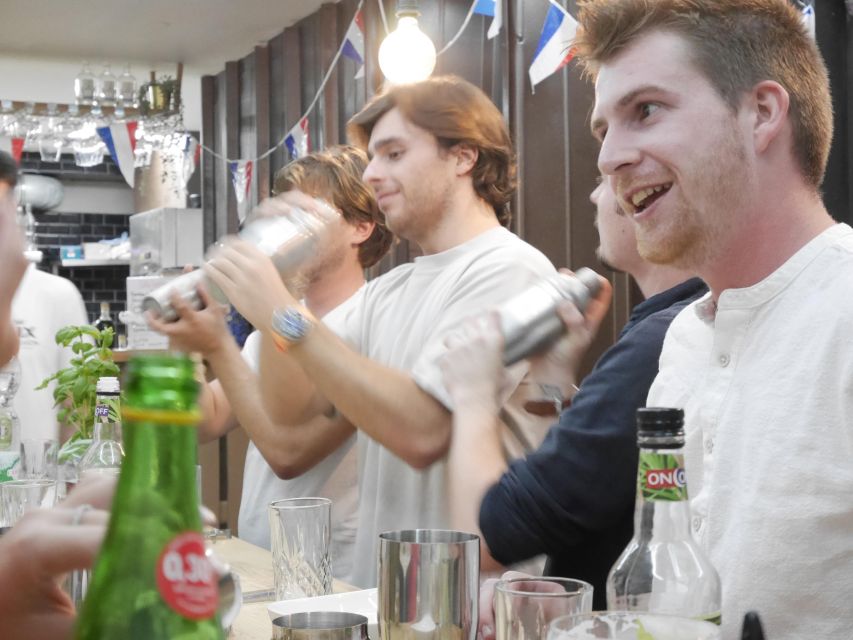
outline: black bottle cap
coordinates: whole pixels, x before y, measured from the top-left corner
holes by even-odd
[[[639,431],[677,431],[683,429],[684,419],[684,413],[682,409],[677,408],[655,407],[647,407],[637,409],[636,414],[636,422]]]
[[[750,611],[745,614],[742,631],[741,640],[765,640],[765,638],[759,616],[756,612]]]
[[[683,409],[658,407],[637,408],[636,417],[638,444],[640,447],[679,448],[684,445],[684,414]]]

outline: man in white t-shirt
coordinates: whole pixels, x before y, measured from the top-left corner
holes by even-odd
[[[853,228],[833,221],[823,204],[820,191],[832,139],[833,113],[826,67],[798,12],[788,0],[597,0],[582,5],[576,48],[597,82],[592,128],[601,145],[598,164],[613,186],[622,207],[635,224],[640,254],[648,260],[693,270],[709,285],[710,293],[687,307],[674,320],[665,338],[658,374],[649,393],[648,404],[685,409],[685,460],[691,504],[691,530],[721,576],[723,638],[739,637],[744,613],[754,608],[761,616],[768,639],[849,638],[853,627],[853,340]]]
[[[200,400],[204,418],[199,433],[202,441],[214,440],[240,424],[252,439],[246,457],[238,529],[240,537],[263,547],[270,548],[268,506],[274,499],[323,496],[332,500],[332,574],[345,581],[350,581],[357,521],[358,483],[354,427],[322,415],[290,426],[279,425],[264,408],[259,392],[258,363],[262,346],[259,332],[250,334],[241,353],[226,329],[223,309],[202,292],[207,308],[195,312],[179,299],[172,300],[181,318],[171,325],[153,321],[151,325],[170,337],[174,347],[201,352],[218,379],[204,387]],[[369,188],[360,180],[368,159],[363,151],[350,145],[340,145],[297,159],[278,171],[273,188],[277,194],[296,189],[326,201],[342,213],[342,219],[302,273],[305,284],[302,301],[332,332],[341,333],[347,310],[358,305],[365,280],[364,271],[384,256],[393,238]]]
[[[11,299],[10,309],[3,309],[4,313],[9,312],[12,326],[18,335],[19,345],[17,356],[21,369],[20,386],[13,403],[21,425],[21,432],[16,438],[47,439],[59,440],[60,436],[53,397],[54,381],[48,388],[36,390],[43,380],[68,365],[72,354],[71,350],[55,344],[55,333],[66,325],[83,325],[88,323],[87,312],[80,292],[70,280],[38,270],[34,264],[28,264]],[[20,233],[15,223],[13,190],[17,180],[17,167],[11,156],[0,151],[0,206],[7,206],[11,214],[11,223],[8,229],[0,229],[3,242],[20,241]],[[6,249],[3,261],[15,260],[17,265],[0,267],[14,275],[24,262],[19,246],[16,251]]]
[[[0,151],[0,366],[4,366],[16,352],[19,344],[16,328],[11,318],[11,301],[27,266],[23,253],[22,238],[17,228],[15,208],[14,189],[17,183],[17,166],[14,160],[8,153]]]
[[[30,264],[12,301],[12,318],[19,332],[20,347],[17,355],[21,368],[21,384],[13,402],[21,424],[21,438],[58,440],[60,435],[53,395],[54,382],[44,389],[35,390],[45,378],[68,366],[73,355],[71,349],[56,344],[55,337],[58,330],[69,325],[85,325],[89,323],[84,302],[78,289],[70,280],[38,270],[34,264]]]
[[[449,521],[445,461],[451,434],[452,401],[443,385],[439,363],[447,333],[466,317],[482,312],[555,271],[548,258],[506,229],[516,174],[513,148],[502,114],[480,89],[456,77],[435,77],[420,83],[393,86],[374,98],[350,122],[349,135],[372,156],[363,178],[375,192],[390,229],[420,248],[423,255],[366,284],[361,303],[350,310],[340,337],[321,324],[274,275],[272,263],[252,247],[237,240],[226,243],[206,271],[227,294],[239,311],[261,330],[263,340],[285,352],[282,356],[272,348],[262,349],[261,368],[265,406],[287,423],[325,413],[343,416],[359,429],[360,508],[353,583],[366,588],[376,585],[378,534],[391,529],[447,528]],[[523,366],[512,373],[516,384],[525,373]],[[263,282],[264,299],[251,294]],[[311,207],[295,193],[290,202]]]

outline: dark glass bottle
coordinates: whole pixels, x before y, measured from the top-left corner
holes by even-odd
[[[171,355],[133,357],[128,365],[122,414],[126,457],[122,466],[107,535],[95,567],[74,636],[79,640],[164,640],[178,638],[189,640],[221,640],[224,636],[216,614],[218,596],[216,575],[204,551],[196,485],[197,436],[195,427],[199,418],[194,365],[188,357]]]
[[[110,348],[116,348],[117,342],[117,338],[115,325],[111,317],[110,310],[110,304],[107,302],[100,302],[100,316],[96,321],[94,327],[100,331],[104,331],[105,329],[110,328],[113,330],[113,338]]]

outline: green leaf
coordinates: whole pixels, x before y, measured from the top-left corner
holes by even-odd
[[[92,338],[93,340],[98,341],[101,336],[101,332],[97,329],[92,326],[88,325],[83,325],[78,328],[82,335],[86,335]]]
[[[114,328],[109,327],[104,330],[101,333],[100,341],[101,347],[110,347],[114,336]]]
[[[95,348],[91,343],[83,342],[77,342],[72,345],[72,351],[76,354],[84,354],[91,351]]]
[[[68,346],[70,342],[77,334],[77,327],[73,326],[67,326],[58,330],[55,336],[55,340],[57,344],[64,346]]]

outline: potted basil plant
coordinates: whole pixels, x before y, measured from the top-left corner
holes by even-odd
[[[54,406],[59,408],[57,415],[59,423],[74,427],[74,433],[60,448],[57,460],[66,482],[72,483],[77,481],[77,464],[92,443],[97,384],[99,377],[119,376],[119,367],[114,363],[111,347],[114,332],[113,328],[105,328],[102,332],[91,325],[71,326],[62,327],[56,334],[55,340],[58,345],[72,349],[73,355],[69,364],[44,380],[36,389],[45,389],[53,380],[57,384],[53,390]]]

